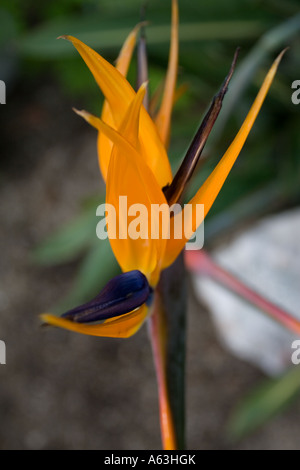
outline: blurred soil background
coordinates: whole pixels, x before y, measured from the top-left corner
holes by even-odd
[[[96,200],[100,202],[104,191],[96,155],[96,132],[72,112],[72,106],[99,113],[101,102],[98,91],[83,62],[77,57],[70,44],[62,46],[54,39],[60,34],[70,33],[84,40],[85,31],[80,35],[80,18],[89,32],[89,22],[99,17],[99,31],[104,21],[120,34],[116,37],[91,35],[90,43],[100,41],[97,48],[107,59],[114,60],[121,44],[130,30],[139,20],[139,1],[132,0],[125,6],[120,2],[46,1],[43,8],[28,0],[26,7],[17,1],[13,8],[4,0],[0,13],[0,25],[10,25],[1,43],[0,78],[7,83],[7,102],[0,110],[1,153],[0,172],[1,257],[0,268],[0,339],[6,341],[7,365],[0,365],[0,449],[160,449],[160,439],[156,382],[146,324],[133,338],[122,340],[90,337],[41,326],[37,315],[65,301],[70,306],[75,302],[78,276],[86,259],[87,248],[73,252],[60,263],[51,254],[36,256],[36,251],[50,235],[73,220]],[[217,144],[209,147],[206,156],[211,158],[194,184],[196,188],[224,151],[240,125],[263,76],[276,54],[287,44],[291,46],[261,114],[241,158],[217,202],[208,223],[207,235],[211,235],[209,249],[239,229],[236,201],[243,201],[245,209],[240,224],[244,226],[267,213],[299,205],[299,109],[291,103],[291,82],[299,78],[299,33],[289,35],[271,51],[265,51],[263,62],[257,61],[254,77],[232,113]],[[228,420],[237,403],[266,377],[261,371],[231,355],[221,344],[207,309],[197,301],[190,283],[187,340],[186,407],[187,411],[186,440],[188,449],[299,449],[300,400],[261,428],[237,441],[230,440],[227,431]],[[237,44],[243,47],[241,60],[247,58],[260,37],[298,14],[298,2],[254,1],[237,2],[232,0],[223,7],[220,1],[213,8],[208,1],[197,7],[190,1],[179,3],[183,23],[221,21],[224,27],[199,38],[198,31],[181,45],[179,83],[188,83],[188,90],[175,109],[170,153],[175,168],[183,155],[209,103],[225,76]],[[170,7],[149,1],[149,18],[153,24],[167,25],[160,44],[149,43],[150,85],[154,89],[163,77],[167,61]],[[107,255],[97,261],[97,270],[108,272]],[[261,191],[267,195],[258,207],[253,206],[254,197]],[[221,214],[231,214],[232,223],[224,226]],[[95,277],[93,287],[103,285],[104,279]],[[237,30],[230,35],[229,21],[235,23]],[[129,76],[134,80],[136,67],[134,62]],[[86,290],[77,294],[83,298],[92,294]]]

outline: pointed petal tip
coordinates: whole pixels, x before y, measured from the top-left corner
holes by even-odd
[[[195,208],[198,204],[204,204],[204,217],[206,216],[220,191],[245,143],[270,88],[278,67],[280,61],[287,49],[286,47],[276,58],[268,72],[250,109],[241,127],[236,136],[218,164],[199,189],[189,203]],[[168,242],[163,263],[164,269],[173,262],[185,245],[184,240],[177,240],[170,238]]]
[[[78,110],[77,108],[73,107],[72,106],[72,110],[78,115],[82,117],[87,113],[86,111],[82,110]]]
[[[138,32],[138,30],[147,26],[150,26],[148,25],[152,23],[151,22],[147,20],[143,20],[141,21],[136,25],[135,30],[137,30]]]
[[[51,319],[53,316],[52,314],[44,313],[39,315],[39,318],[41,322],[40,326],[43,328],[51,326],[53,326],[51,320]]]
[[[163,96],[159,111],[156,116],[155,121],[159,134],[165,146],[167,146],[169,141],[171,116],[173,107],[177,76],[178,66],[179,33],[178,29],[179,21],[178,3],[177,0],[173,0],[172,3],[171,36],[168,67],[165,83]]]
[[[149,82],[149,80],[147,80],[143,82],[140,87],[138,91],[138,93],[144,94],[146,93]]]
[[[73,107],[72,110],[78,115],[83,118],[83,119],[94,127],[92,122],[91,122],[93,117],[90,113],[84,110],[78,110],[77,108]]]
[[[288,50],[291,48],[288,46],[286,47],[281,51],[277,57],[274,62],[278,65],[280,62],[282,58],[287,51]]]
[[[172,182],[168,187],[164,188],[165,195],[170,206],[179,201],[196,168],[208,138],[211,132],[221,110],[224,97],[227,92],[230,81],[234,72],[239,52],[239,48],[237,48],[234,55],[229,71],[218,93],[214,97],[208,110],[202,121],[200,126],[191,143],[181,165],[180,166]]]
[[[147,316],[148,310],[147,306],[145,304],[134,311],[116,318],[108,320],[101,324],[96,325],[80,324],[48,313],[40,315],[40,318],[49,325],[54,326],[75,332],[94,336],[128,338],[137,332],[144,322]]]
[[[66,35],[63,35],[59,36],[55,39],[59,39],[70,40],[68,41],[72,40],[69,38],[72,36]]]

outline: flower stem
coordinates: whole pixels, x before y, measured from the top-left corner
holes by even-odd
[[[161,314],[160,308],[157,306],[158,298],[154,301],[156,302],[153,313],[149,321],[150,333],[152,349],[158,385],[159,405],[160,421],[162,440],[164,450],[177,450],[177,444],[175,434],[174,423],[167,388],[166,365],[164,330],[165,330],[164,321]]]
[[[182,252],[175,262],[161,273],[161,277],[155,292],[155,298],[152,316],[149,318],[150,334],[158,384],[161,430],[164,450],[184,449],[185,445],[184,433],[185,429],[185,356],[186,306],[187,297],[186,286],[186,276]]]

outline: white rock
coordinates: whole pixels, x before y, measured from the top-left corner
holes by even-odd
[[[238,236],[226,246],[218,249],[211,254],[217,262],[259,293],[300,319],[300,209],[295,209],[278,215],[269,217],[258,223],[251,229]],[[278,375],[291,366],[292,344],[293,340],[300,338],[276,323],[260,311],[215,282],[202,276],[195,276],[194,280],[196,293],[209,307],[221,339],[224,343],[235,355],[256,365],[270,375]]]

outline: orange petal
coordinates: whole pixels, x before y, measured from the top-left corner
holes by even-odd
[[[275,60],[267,75],[247,116],[238,133],[230,146],[216,167],[189,203],[193,206],[191,217],[191,225],[193,233],[197,229],[196,220],[196,204],[204,204],[204,218],[209,211],[224,183],[238,156],[248,136],[257,116],[267,94],[276,73],[280,61],[285,51],[285,49]],[[169,266],[176,258],[184,247],[185,244],[189,238],[175,239],[171,236],[167,244],[163,266]],[[174,217],[182,217],[181,213]]]
[[[172,17],[171,40],[168,69],[165,84],[164,93],[160,109],[156,117],[155,122],[161,138],[166,147],[168,143],[170,131],[171,115],[173,106],[176,83],[178,63],[178,21],[179,23],[178,5],[177,0],[172,0]]]
[[[118,130],[121,135],[136,149],[140,150],[139,137],[140,117],[140,113],[143,102],[144,97],[146,93],[147,87],[147,83],[143,83],[140,87],[134,99],[128,109],[125,115],[122,123]]]
[[[113,145],[111,141],[107,138],[105,134],[99,132],[97,141],[98,157],[99,165],[104,182],[107,178],[108,167]],[[106,100],[103,105],[101,117],[104,122],[108,124],[115,129],[115,127],[113,116],[109,105]]]
[[[166,240],[162,239],[153,239],[151,236],[151,208],[152,204],[167,204],[167,203],[162,191],[150,169],[141,158],[137,160],[132,152],[128,152],[128,146],[120,145],[115,145],[112,154],[109,167],[107,182],[106,203],[113,205],[116,211],[117,219],[117,229],[116,238],[113,238],[112,233],[108,225],[108,233],[112,249],[119,264],[123,271],[129,271],[133,269],[137,269],[144,273],[149,279],[159,263],[161,262],[165,248]],[[140,224],[137,229],[139,231],[144,230],[140,238],[134,239],[130,231],[134,229],[134,224],[138,217],[140,218]],[[127,217],[129,208],[136,204],[140,204],[140,211]],[[125,201],[122,197],[124,205],[119,205],[120,201],[119,196],[127,197]],[[151,278],[151,284],[153,285],[157,282],[157,278]],[[119,233],[119,227],[124,231],[122,236]]]
[[[125,147],[127,152],[132,152],[132,154],[137,160],[140,157],[135,148],[115,129],[104,122],[96,116],[84,110],[78,110],[73,108],[74,111],[100,132],[102,132],[109,138],[112,143],[120,146]]]
[[[104,337],[111,337],[126,338],[135,334],[142,325],[147,316],[148,310],[147,306],[144,304],[139,308],[130,313],[107,320],[101,324],[88,324],[78,323],[50,314],[42,314],[41,318],[45,323],[83,334]]]
[[[93,50],[77,39],[71,36],[64,36],[64,38],[70,40],[76,48],[86,63],[109,104],[113,117],[116,128],[118,128],[123,120],[126,112],[135,96],[135,92],[122,74],[102,57]],[[158,180],[160,186],[162,187],[169,183],[172,178],[170,166],[166,152],[153,121],[152,120],[143,106],[142,106],[140,120],[140,141],[143,148],[147,155],[147,163],[151,168]]]
[[[76,113],[85,119],[88,123],[94,127],[108,139],[113,147],[114,144],[123,148],[125,148],[126,153],[131,154],[130,159],[134,157],[137,161],[142,159],[137,151],[139,144],[138,138],[139,130],[139,118],[142,104],[146,89],[146,84],[143,83],[128,109],[123,122],[120,127],[119,131],[109,125],[99,118],[84,110],[78,110],[74,108],[73,109]]]
[[[138,24],[130,33],[124,43],[121,50],[116,62],[116,69],[125,77],[126,77],[136,43],[136,38],[139,30],[142,24]],[[99,131],[97,144],[98,150],[99,165],[104,179],[106,181],[107,174],[109,161],[112,149],[112,143],[106,136]],[[101,119],[108,124],[113,127],[115,127],[113,116],[108,102],[104,101],[102,110]]]
[[[114,116],[114,119],[120,123],[122,116],[126,111],[134,96],[134,91],[128,82],[118,70],[92,49],[74,37],[70,36],[62,36],[67,40],[71,41],[74,46],[82,57],[85,62],[92,73],[98,85],[101,89],[105,97],[109,103]]]
[[[115,208],[118,222],[127,224],[124,215],[128,213],[128,208],[134,204],[142,204],[147,212],[145,220],[147,227],[147,239],[140,239],[134,240],[130,238],[122,239],[112,239],[112,232],[108,230],[111,245],[117,260],[123,271],[129,271],[137,268],[147,276],[152,286],[157,284],[166,243],[166,239],[152,239],[150,231],[151,227],[151,210],[152,204],[164,204],[168,207],[165,197],[154,175],[137,150],[132,144],[136,143],[136,139],[139,120],[139,109],[141,109],[145,88],[143,84],[129,109],[125,120],[120,129],[126,132],[126,136],[131,136],[131,143],[127,141],[123,135],[96,117],[85,111],[74,110],[92,125],[102,132],[113,142],[114,146],[110,162],[107,182],[106,203],[111,205]],[[119,207],[119,196],[127,196],[126,207]],[[132,217],[127,220],[130,223]]]
[[[143,23],[138,23],[130,33],[126,39],[117,58],[115,67],[122,75],[126,77],[131,60],[134,49],[135,48],[137,35]]]
[[[132,144],[137,144],[137,133],[139,126],[139,110],[141,110],[142,102],[145,91],[143,84],[128,110],[125,121],[121,125],[120,130],[130,137],[131,143],[126,140],[124,136],[108,126],[99,119],[88,115],[90,122],[99,126],[114,143],[113,151],[110,161],[107,180],[106,203],[113,206],[116,210],[117,224],[117,231],[108,224],[108,234],[113,251],[123,271],[129,271],[133,269],[137,269],[144,273],[148,279],[157,266],[161,262],[166,241],[160,238],[152,240],[151,231],[151,212],[152,204],[167,204],[165,197],[154,175],[137,150]],[[129,210],[132,206],[137,204],[141,206],[135,208],[138,212],[129,214]],[[131,230],[134,230],[134,223],[139,216],[139,223],[133,236]],[[140,235],[135,236],[137,231]],[[122,203],[119,202],[122,196]],[[123,230],[122,235],[119,230]]]
[[[152,170],[153,173],[153,168],[151,167],[152,161],[152,155],[149,146],[145,147],[142,142],[140,138],[140,121],[139,117],[147,90],[147,81],[140,86],[140,87],[125,116],[121,125],[118,129],[118,132],[137,150],[140,154],[139,160],[144,160]]]

